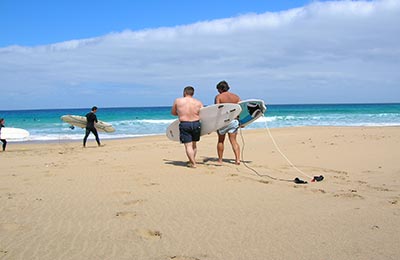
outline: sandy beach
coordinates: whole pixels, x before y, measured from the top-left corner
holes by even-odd
[[[398,127],[296,127],[270,130],[273,140],[266,129],[244,130],[238,139],[243,151],[243,163],[238,166],[233,163],[234,158],[229,142],[225,143],[225,162],[221,165],[216,162],[216,133],[203,137],[198,145],[198,167],[194,169],[186,167],[187,159],[182,145],[168,140],[165,136],[157,136],[119,140],[103,140],[105,147],[98,147],[93,139],[89,139],[87,148],[82,148],[81,142],[29,143],[9,143],[6,152],[0,152],[0,259],[94,259],[213,260],[316,259],[400,259],[400,132]],[[311,177],[324,175],[322,182],[311,182]],[[297,177],[309,183],[296,185],[292,180]],[[290,165],[284,156],[295,166]]]

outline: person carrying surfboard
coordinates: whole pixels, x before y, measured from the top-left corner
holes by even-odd
[[[83,147],[86,147],[87,138],[91,132],[94,134],[98,146],[102,146],[101,145],[97,130],[95,127],[95,123],[99,122],[98,121],[96,114],[98,108],[95,106],[93,106],[90,112],[86,114],[87,123],[86,126],[86,132],[83,141]]]
[[[231,121],[231,123],[225,127],[222,128],[217,131],[218,135],[217,151],[218,157],[218,162],[221,163],[223,162],[224,143],[226,134],[228,134],[229,140],[231,144],[235,157],[235,164],[238,165],[240,164],[240,147],[236,139],[237,137],[237,132],[239,128],[239,121],[236,119]],[[222,81],[217,84],[216,88],[219,93],[215,98],[215,104],[226,103],[240,103],[240,97],[233,93],[228,91],[230,88],[226,81]]]
[[[200,139],[201,126],[200,123],[200,110],[203,106],[202,102],[194,98],[193,97],[194,93],[194,89],[191,85],[184,88],[183,97],[175,99],[171,111],[172,115],[178,116],[179,120],[180,141],[184,144],[186,154],[189,160],[188,167],[196,168],[196,163],[197,143]]]
[[[2,145],[2,151],[5,151],[7,143],[6,139],[1,138],[1,128],[5,127],[5,120],[4,118],[0,118],[0,140],[3,144]]]

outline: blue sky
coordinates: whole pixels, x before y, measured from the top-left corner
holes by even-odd
[[[254,0],[226,1],[121,1],[62,1],[40,0],[36,1],[0,0],[0,90],[2,94],[0,110],[19,109],[85,107],[156,106],[170,105],[186,85],[193,85],[196,89],[196,97],[206,104],[211,104],[216,93],[215,86],[220,80],[229,81],[232,91],[244,98],[263,98],[267,104],[324,103],[400,102],[400,45],[400,0],[354,1],[269,1]]]
[[[119,32],[125,30],[138,30],[151,28],[177,26],[202,21],[226,18],[248,13],[262,13],[268,11],[279,11],[301,6],[313,1],[308,0],[298,1],[281,0],[277,1],[261,0],[225,0],[221,1],[203,0],[194,1],[182,0],[147,0],[143,1],[127,0],[61,0],[57,1],[49,0],[0,0],[0,36],[0,47],[11,45],[19,45],[30,46],[48,44],[76,39],[95,37],[113,32]]]

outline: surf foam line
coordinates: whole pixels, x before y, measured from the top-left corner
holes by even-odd
[[[305,173],[293,164],[288,158],[281,150],[277,144],[274,137],[272,135],[266,120],[264,120],[268,134],[272,141],[276,149],[280,154],[287,162],[290,166],[291,167],[304,176],[308,178],[313,182],[317,181],[318,182],[323,180],[324,178],[322,175],[318,176],[311,177],[311,176]],[[289,182],[293,182],[297,184],[307,184],[307,181],[302,180],[297,177],[293,180],[279,178],[271,176],[267,174],[261,174],[254,169],[247,165],[247,163],[245,162],[243,154],[244,154],[244,150],[245,144],[243,136],[241,129],[240,128],[240,132],[242,141],[242,149],[241,156],[242,161],[245,166],[245,167],[254,172],[257,176],[262,177],[268,177],[274,180],[281,181]]]

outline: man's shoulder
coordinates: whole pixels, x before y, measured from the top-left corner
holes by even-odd
[[[216,100],[217,100],[221,103],[225,103],[238,102],[240,101],[240,97],[236,94],[231,92],[225,92],[216,96]]]

